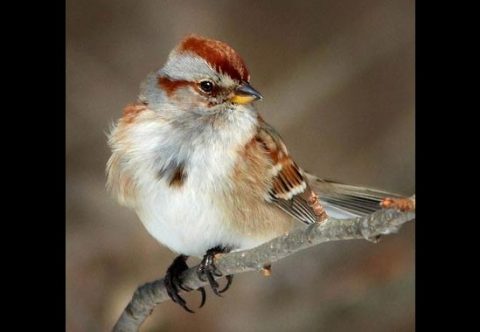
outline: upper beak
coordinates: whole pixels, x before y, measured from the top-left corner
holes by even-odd
[[[246,104],[254,101],[263,99],[263,96],[256,90],[250,85],[247,83],[245,83],[241,85],[236,89],[235,89],[234,93],[230,100],[232,103],[241,104]]]

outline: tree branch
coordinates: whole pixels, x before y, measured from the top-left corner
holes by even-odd
[[[341,240],[360,239],[366,239],[375,243],[380,235],[396,233],[402,224],[415,219],[415,199],[413,195],[409,200],[410,204],[410,210],[404,212],[393,209],[383,209],[361,218],[343,219],[335,219],[331,218],[321,223],[312,224],[305,228],[298,228],[285,235],[276,238],[262,245],[246,251],[234,252],[216,257],[215,264],[217,268],[223,275],[236,274],[251,271],[263,270],[268,273],[270,264],[278,261],[294,253],[325,242]],[[156,305],[170,299],[166,291],[163,279],[159,279],[139,287],[135,292],[132,299],[113,328],[113,332],[129,332],[138,331],[140,326],[151,313]],[[184,272],[180,277],[182,284],[192,289],[197,289],[208,284],[197,277],[196,266]]]

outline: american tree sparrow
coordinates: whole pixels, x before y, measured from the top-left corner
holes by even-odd
[[[221,291],[213,276],[218,273],[214,264],[214,254],[252,248],[283,234],[296,225],[320,222],[330,216],[341,218],[364,215],[378,209],[383,198],[392,194],[376,190],[346,185],[320,179],[305,172],[295,163],[278,133],[264,121],[251,103],[263,97],[250,84],[250,75],[243,60],[234,49],[222,42],[197,36],[188,36],[170,54],[164,67],[149,75],[142,85],[137,102],[125,108],[123,116],[115,125],[109,136],[109,144],[113,152],[107,164],[107,187],[121,204],[135,210],[145,227],[156,240],[179,254],[167,271],[165,281],[170,298],[188,311],[185,301],[178,293],[182,286],[178,280],[179,274],[188,268],[186,262],[188,256],[204,257],[197,273],[203,280],[207,279],[216,295],[225,291],[233,277],[227,276],[227,286]],[[205,291],[202,287],[202,306],[205,299]]]

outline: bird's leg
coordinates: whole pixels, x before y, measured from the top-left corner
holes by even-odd
[[[184,271],[188,269],[188,265],[185,263],[189,256],[183,255],[178,255],[172,263],[167,270],[164,280],[165,285],[167,293],[172,300],[173,301],[183,307],[187,311],[191,313],[195,313],[186,305],[186,301],[178,294],[181,289],[187,291],[191,291],[191,289],[182,285],[179,279],[179,277]],[[206,297],[204,286],[198,289],[200,291],[202,298],[200,308],[204,305]]]
[[[221,296],[220,294],[224,292],[229,288],[231,284],[233,279],[233,275],[226,275],[227,283],[223,289],[219,290],[219,285],[214,278],[217,276],[222,276],[222,274],[216,267],[214,263],[214,259],[216,254],[222,253],[226,253],[230,251],[230,249],[224,248],[218,246],[208,250],[201,262],[197,271],[198,278],[204,281],[208,281],[213,291],[216,295]]]

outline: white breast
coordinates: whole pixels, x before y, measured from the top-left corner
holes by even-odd
[[[232,230],[228,229],[228,224],[225,220],[212,197],[211,193],[199,191],[188,181],[183,187],[178,189],[173,189],[165,185],[160,185],[154,195],[144,199],[142,205],[137,209],[137,213],[147,229],[153,237],[173,251],[187,255],[203,256],[207,250],[220,245],[229,245],[241,248],[249,243],[242,243],[249,240],[239,238],[239,234],[235,234]]]
[[[231,184],[230,175],[238,155],[237,151],[251,139],[255,129],[256,117],[251,109],[232,111],[232,118],[222,125],[232,126],[219,130],[213,126],[202,128],[202,135],[190,137],[190,141],[185,142],[185,135],[178,134],[178,137],[163,125],[155,128],[156,144],[140,140],[135,143],[139,148],[144,147],[143,155],[154,154],[147,158],[156,160],[154,165],[139,161],[137,171],[139,182],[136,210],[139,217],[151,235],[161,243],[178,253],[195,256],[203,256],[207,250],[219,245],[230,246],[237,248],[248,248],[258,245],[257,241],[246,237],[232,230],[221,211],[219,195],[228,195]],[[186,179],[181,187],[170,186],[168,179],[163,178],[159,179],[157,171],[162,167],[162,163],[167,164],[175,158],[180,158],[184,165]]]

